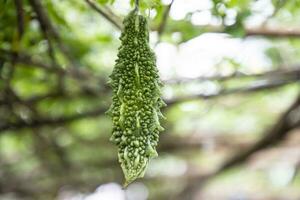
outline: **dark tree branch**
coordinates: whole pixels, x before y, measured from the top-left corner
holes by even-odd
[[[18,33],[18,38],[21,39],[23,35],[24,31],[24,13],[23,4],[23,0],[15,0],[16,11],[17,15],[17,23],[18,31],[19,35]]]
[[[33,67],[38,68],[45,71],[57,74],[59,78],[62,76],[74,79],[76,80],[81,89],[80,94],[85,95],[92,95],[97,96],[103,92],[108,92],[108,86],[102,78],[96,76],[89,71],[83,68],[67,67],[64,69],[55,63],[49,64],[40,60],[23,53],[18,53],[18,56],[16,57],[16,53],[2,49],[0,49],[0,59],[11,62],[13,61],[16,63],[15,67],[20,67],[16,64],[20,64],[24,67]],[[48,98],[54,98],[58,97],[71,96],[65,91],[61,90],[57,90],[49,93],[50,94],[45,94],[37,96],[34,96],[23,101],[27,102],[31,102],[31,103]],[[13,102],[7,99],[0,100],[0,104],[5,104],[7,105]],[[89,84],[93,82],[95,84]]]
[[[197,137],[193,136],[184,136],[186,137],[178,136],[171,136],[174,134],[170,133],[167,133],[160,136],[160,142],[158,148],[161,153],[161,151],[168,152],[182,150],[186,152],[189,150],[198,150],[202,149],[206,145],[207,141],[212,141],[217,148],[228,149],[236,149],[245,148],[251,142],[247,140],[242,140],[244,141],[234,138],[234,139],[227,135],[225,136],[220,136],[222,135],[215,136],[211,133],[206,133],[201,136]]]
[[[250,36],[258,36],[276,38],[299,38],[300,36],[300,29],[298,28],[283,28],[279,27],[273,28],[266,27],[262,26],[264,27],[246,27],[244,31],[245,31],[245,37]],[[206,26],[195,26],[195,29],[199,29],[202,30],[201,35],[203,32],[207,33],[211,32],[212,33],[224,33],[224,31],[225,27],[221,26],[216,26],[208,25]],[[174,32],[178,31],[182,31],[177,27],[175,27],[171,29]]]
[[[52,36],[57,39],[60,40],[58,34],[52,25],[45,12],[43,9],[42,4],[41,6],[40,2],[32,1],[30,1],[33,8],[37,15],[38,20],[40,24],[40,25],[43,35],[47,42],[48,48],[48,53],[51,60],[55,63],[55,58],[54,51],[51,40],[51,36]]]
[[[228,75],[224,75],[206,76],[202,76],[194,78],[176,78],[162,81],[166,84],[176,84],[189,83],[195,81],[201,82],[204,81],[223,81],[230,80],[236,78],[240,79],[245,78],[261,78],[265,79],[267,78],[271,78],[273,79],[277,77],[279,78],[288,77],[292,77],[296,76],[300,77],[300,65],[295,65],[291,67],[286,69],[285,70],[286,66],[280,66],[278,70],[267,71],[262,73],[244,74],[246,73],[238,72],[238,71]]]
[[[291,38],[296,37],[296,38],[300,37],[300,30],[298,29],[270,28],[263,26],[264,27],[259,27],[251,28],[249,27],[245,29],[245,36],[257,36],[272,37],[279,38],[286,37]],[[85,0],[89,6],[105,18],[117,28],[117,29],[122,30],[122,25],[116,16],[110,16],[113,14],[108,14],[105,10],[96,5],[92,0]],[[172,0],[170,4],[167,6],[162,18],[162,20],[159,26],[152,29],[153,31],[157,30],[159,35],[160,35],[164,32],[167,22],[169,14],[169,13],[174,2],[174,0]],[[198,28],[200,28],[205,30],[209,30],[206,32],[222,32],[224,31],[224,27],[220,27],[208,26],[204,28],[202,26]]]
[[[274,88],[275,87],[295,82],[300,79],[300,67],[297,65],[287,70],[281,70],[269,71],[264,73],[258,74],[246,74],[236,73],[226,76],[221,76],[201,77],[193,79],[173,79],[164,81],[165,84],[173,84],[184,83],[194,81],[223,81],[228,80],[234,78],[256,78],[273,79],[277,78],[273,82],[269,82],[258,85],[256,84],[245,88],[241,88],[219,91],[215,94],[202,94],[174,99],[168,101],[170,105],[178,102],[196,99],[197,98],[211,98],[219,96],[224,95],[235,93],[241,93],[250,91],[256,91],[262,89]],[[68,67],[64,69],[57,65],[50,65],[23,53],[18,53],[18,57],[15,57],[15,52],[8,51],[0,48],[0,56],[3,60],[12,61],[14,58],[16,63],[23,64],[29,67],[34,67],[42,69],[53,73],[69,75],[67,76],[80,80],[89,80],[93,79],[100,82],[99,85],[103,85],[107,90],[107,85],[103,82],[101,78],[94,75],[88,71],[81,68]],[[48,97],[57,97],[57,91],[55,94],[51,93]],[[47,95],[42,95],[47,97]],[[36,99],[40,99],[39,97]]]
[[[222,96],[234,94],[246,93],[248,94],[252,92],[256,92],[268,89],[275,89],[277,88],[285,85],[294,83],[299,81],[299,77],[297,76],[286,80],[285,79],[281,80],[271,81],[264,81],[264,83],[263,84],[259,83],[254,83],[254,84],[247,87],[236,88],[224,90],[221,90],[213,94],[201,94],[189,96],[181,97],[174,98],[169,100],[164,100],[166,101],[168,106],[179,103],[187,101],[189,101],[201,98],[202,99],[207,99],[216,98]]]
[[[220,173],[230,168],[242,163],[252,155],[256,152],[283,141],[283,140],[287,135],[290,131],[298,127],[300,120],[300,119],[296,119],[296,123],[292,122],[291,117],[291,113],[296,110],[299,109],[300,103],[300,95],[299,95],[294,102],[283,114],[264,136],[252,146],[248,149],[242,152],[238,153],[223,164],[218,171],[218,173]]]
[[[25,98],[19,101],[19,103],[22,103],[28,105],[28,104],[33,105],[39,103],[44,100],[50,100],[48,99],[54,100],[65,99],[72,100],[78,98],[84,98],[89,97],[94,98],[98,98],[102,96],[103,96],[102,90],[96,91],[98,90],[84,90],[77,93],[71,93],[67,91],[66,91],[56,90],[58,91],[53,91],[45,94],[32,96],[27,98]],[[0,99],[0,105],[9,105],[15,102],[15,99],[8,98],[10,99]]]
[[[38,20],[46,38],[48,38],[48,35],[52,37],[57,43],[58,47],[60,50],[72,65],[73,66],[78,67],[78,63],[74,61],[76,60],[70,52],[68,48],[64,45],[57,30],[55,29],[50,20],[45,9],[43,7],[40,0],[29,0],[29,2],[34,11],[37,15]],[[51,45],[48,47],[51,48]],[[48,41],[50,42],[50,38]]]
[[[296,29],[280,29],[278,28],[274,29],[263,27],[261,28],[246,28],[246,36],[260,36],[271,37],[280,38],[285,37],[292,38],[296,38],[300,37],[300,30]]]
[[[8,130],[16,130],[24,128],[36,128],[41,127],[47,125],[47,126],[62,125],[73,121],[82,119],[86,118],[95,117],[105,113],[104,112],[108,109],[104,108],[98,108],[90,111],[85,112],[68,116],[59,117],[55,118],[40,118],[30,122],[21,121],[19,122],[15,122],[7,124],[0,126],[0,132]]]
[[[35,67],[38,68],[51,72],[64,73],[62,69],[57,65],[50,65],[44,62],[40,61],[39,61],[24,53],[18,52],[18,56],[15,60],[16,63],[27,65],[31,67]],[[4,49],[0,49],[0,56],[3,60],[12,62],[13,58],[14,60],[14,55],[17,53],[13,51],[9,51]]]
[[[119,30],[123,30],[121,29],[123,28],[121,24],[118,20],[117,20],[113,18],[117,18],[114,16],[110,16],[105,10],[98,6],[91,0],[85,0],[88,5],[94,10],[102,16],[112,24]]]
[[[255,153],[259,151],[267,148],[275,144],[282,142],[285,137],[290,133],[290,131],[300,126],[300,119],[296,119],[294,123],[295,119],[291,120],[291,116],[294,111],[300,109],[300,93],[292,104],[281,116],[267,132],[264,136],[247,149],[239,152],[234,156],[230,158],[222,164],[220,168],[213,173],[196,177],[189,181],[185,190],[181,193],[180,197],[188,200],[192,200],[199,189],[204,183],[214,177],[233,167],[237,166],[244,163],[247,159]]]
[[[291,38],[296,37],[296,38],[300,37],[300,30],[298,29],[270,28],[263,26],[264,27],[251,28],[249,27],[245,29],[245,36],[257,36],[272,37],[279,38],[286,37]],[[98,6],[91,0],[85,0],[89,5],[89,6],[105,18],[110,22],[117,28],[122,31],[122,26],[120,22],[119,21],[121,20],[116,20],[116,16],[111,16]],[[162,20],[159,26],[153,28],[150,30],[157,31],[160,36],[164,32],[167,22],[169,15],[170,10],[175,0],[171,0],[173,1],[167,6],[162,18]],[[224,31],[224,27],[219,27],[209,26],[205,27],[201,26],[199,28],[206,30],[208,31],[206,32],[222,32]]]
[[[27,67],[33,67],[48,71],[60,75],[60,74],[67,75],[70,77],[80,80],[84,79],[85,80],[92,80],[90,79],[99,80],[101,79],[90,72],[81,68],[72,67],[70,66],[65,69],[64,69],[60,66],[59,65],[54,63],[50,64],[47,63],[42,61],[43,60],[33,58],[33,57],[22,52],[18,52],[18,57],[15,58],[14,56],[16,52],[0,49],[0,58],[7,61],[12,61],[14,58],[16,63],[25,65]]]
[[[51,36],[55,38],[55,39],[60,41],[60,39],[59,35],[57,31],[53,26],[50,20],[47,15],[47,14],[42,5],[40,1],[36,0],[28,0],[31,6],[36,14],[42,30],[45,32],[49,33]]]
[[[22,122],[17,122],[5,124],[1,126],[0,127],[0,132],[2,131],[11,130],[15,130],[25,128],[39,127],[47,125],[51,125],[52,126],[56,125],[60,125],[73,121],[87,117],[95,117],[103,114],[107,110],[107,106],[106,108],[102,108],[96,109],[92,111],[88,111],[83,113],[77,114],[75,114],[71,116],[64,116],[55,118],[37,119],[29,123],[21,121]],[[291,80],[287,81],[278,81],[273,83],[269,83],[262,85],[245,88],[239,88],[226,91],[226,90],[217,94],[207,95],[197,95],[192,97],[186,98],[179,98],[171,100],[165,100],[166,103],[170,106],[176,103],[177,103],[194,99],[201,98],[211,98],[218,97],[224,95],[251,92],[261,91],[266,89],[270,89],[277,88],[286,84],[291,83],[296,80]],[[297,82],[300,79],[296,79]]]
[[[285,79],[277,82],[264,85],[256,86],[252,86],[243,88],[239,88],[228,90],[224,90],[219,93],[215,94],[200,95],[185,97],[170,99],[165,99],[165,100],[169,106],[178,103],[195,99],[202,98],[208,99],[225,95],[226,95],[251,92],[259,91],[267,89],[274,89],[278,87],[280,87],[293,82],[295,80],[294,78],[289,81],[289,79]],[[56,91],[41,95],[33,96],[29,98],[25,99],[23,99],[23,102],[25,102],[29,104],[34,104],[38,102],[42,101],[45,99],[66,98],[71,99],[75,98],[88,96],[97,98],[101,95],[99,91],[92,91],[86,90],[88,91],[84,91],[77,93],[79,94],[70,94],[66,92]],[[6,102],[7,101],[1,100],[0,104],[4,104],[8,105],[9,104],[13,102],[10,100]],[[282,72],[282,74],[289,74],[286,72]]]

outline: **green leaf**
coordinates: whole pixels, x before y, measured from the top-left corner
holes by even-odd
[[[103,5],[108,4],[112,4],[116,1],[114,0],[98,0],[98,4],[99,3]]]

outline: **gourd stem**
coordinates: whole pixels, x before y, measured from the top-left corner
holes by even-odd
[[[135,10],[138,11],[139,11],[139,0],[135,0]]]

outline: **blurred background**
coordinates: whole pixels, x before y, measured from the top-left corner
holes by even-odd
[[[300,0],[140,0],[141,12],[149,19],[151,32],[150,41],[157,57],[157,66],[164,84],[163,96],[168,106],[162,110],[167,119],[163,123],[165,130],[161,135],[158,149],[159,157],[151,161],[144,178],[132,183],[127,189],[122,189],[123,175],[117,160],[117,149],[109,140],[112,126],[110,118],[104,114],[111,102],[111,90],[107,84],[108,77],[112,71],[120,43],[119,38],[122,28],[122,20],[133,7],[130,0],[0,0],[0,196],[1,200],[167,200],[300,200],[300,25]]]

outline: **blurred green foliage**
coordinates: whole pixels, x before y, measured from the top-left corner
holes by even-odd
[[[118,49],[120,31],[85,1],[35,0],[22,1],[22,10],[24,34],[20,34],[20,23],[17,16],[16,1],[0,0],[0,175],[0,199],[57,199],[62,191],[69,190],[84,194],[94,191],[97,186],[109,182],[122,182],[122,174],[117,161],[117,152],[115,146],[108,141],[111,134],[111,121],[104,113],[111,101],[111,92],[106,83],[115,61]],[[163,111],[168,120],[164,124],[166,131],[161,136],[158,158],[152,162],[145,178],[141,180],[149,189],[149,199],[175,199],[191,180],[216,169],[227,159],[259,140],[292,103],[299,91],[299,80],[296,75],[299,71],[299,39],[300,1],[228,0],[208,0],[210,6],[204,9],[200,8],[191,9],[184,6],[197,2],[193,1],[174,0],[173,5],[169,5],[170,1],[146,1],[140,0],[141,12],[148,17],[151,24],[151,44],[153,48],[163,45],[168,45],[179,51],[203,36],[208,35],[222,35],[227,40],[243,43],[264,42],[265,48],[261,56],[265,59],[269,66],[248,66],[253,63],[243,63],[241,59],[223,56],[219,59],[215,59],[216,66],[210,70],[213,77],[192,79],[180,76],[175,67],[170,68],[171,80],[180,79],[179,83],[171,84],[167,79],[163,92],[166,100],[170,105]],[[246,163],[214,178],[201,188],[203,199],[236,199],[241,195],[241,199],[299,199],[300,176],[297,172],[299,165],[299,145],[291,142],[300,140],[288,138],[260,153],[265,153],[262,159],[256,154]],[[108,17],[120,22],[133,7],[133,1],[113,0],[98,0],[92,2],[106,13]],[[285,175],[278,175],[273,170],[278,163],[290,164],[295,171],[294,177],[279,187],[274,176],[284,179]],[[46,16],[59,36],[58,40],[48,24],[45,31],[41,26],[40,17],[33,7],[33,2],[39,2]],[[193,16],[204,11],[209,13],[211,21],[203,25],[195,23]],[[184,11],[184,17],[175,17],[176,12]],[[277,73],[297,69],[296,73]],[[225,43],[213,46],[216,51]],[[158,35],[158,29],[164,30]],[[157,55],[159,61],[163,55]]]

